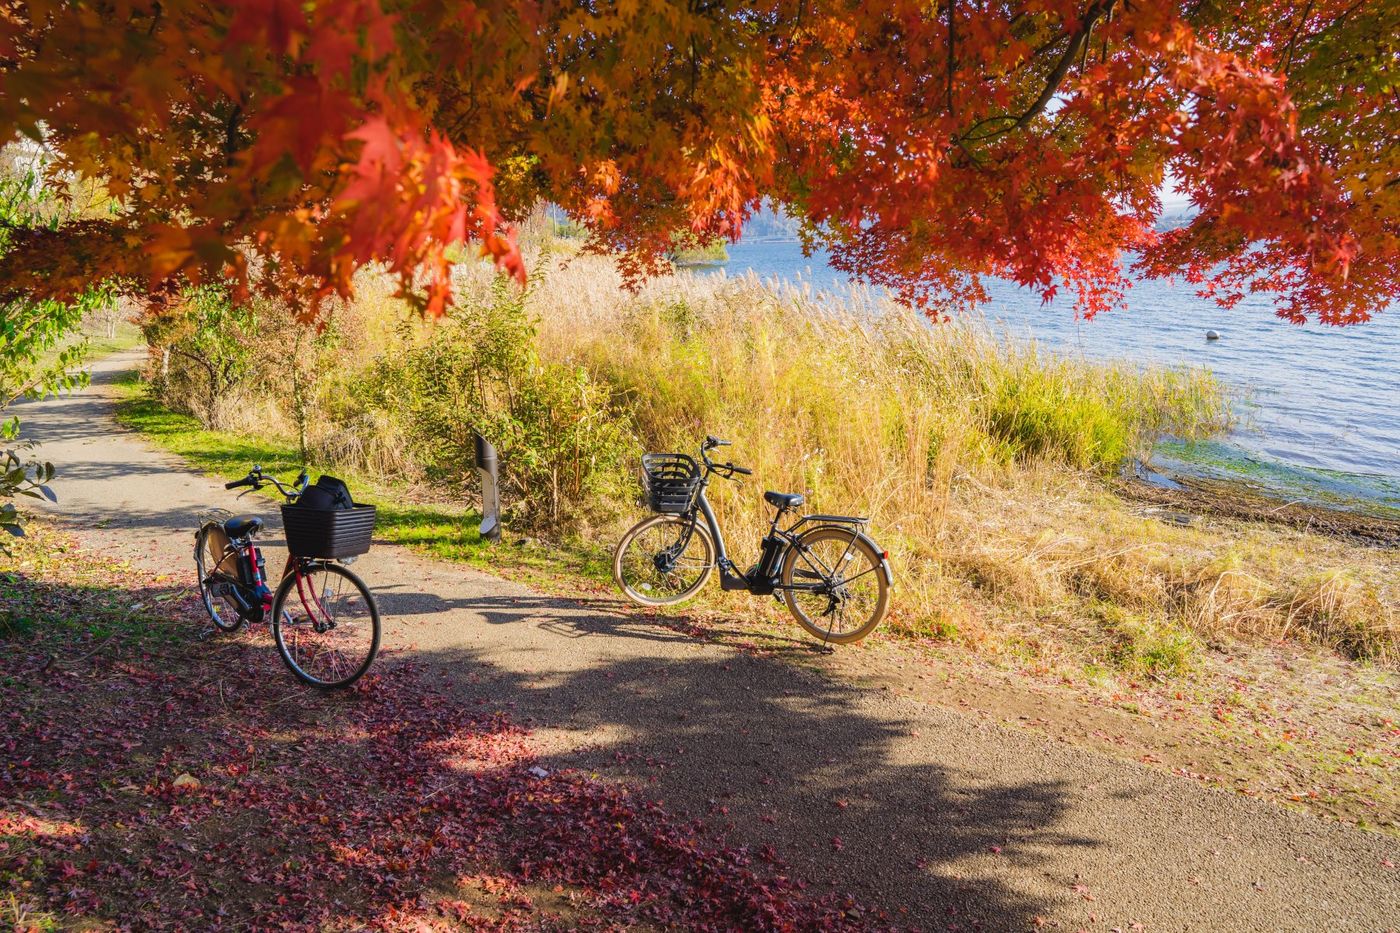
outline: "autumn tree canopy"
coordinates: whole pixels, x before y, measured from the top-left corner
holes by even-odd
[[[449,303],[447,244],[469,239],[515,275],[523,269],[508,221],[544,197],[587,226],[597,247],[623,252],[626,268],[641,275],[672,247],[675,232],[734,237],[764,198],[788,207],[840,268],[938,309],[977,299],[982,276],[1006,276],[1049,295],[1068,287],[1088,314],[1121,302],[1124,252],[1147,275],[1185,275],[1228,305],[1253,288],[1274,291],[1283,317],[1360,322],[1400,294],[1400,5],[1390,0],[1033,0],[858,3],[853,0],[220,0],[0,0],[0,142],[26,134],[57,153],[51,170],[100,180],[112,198],[110,213],[57,227],[16,230],[0,266],[0,297],[65,297],[102,278],[156,291],[221,275],[303,301],[349,292],[358,266],[381,261],[435,314]],[[1189,226],[1157,234],[1161,187],[1172,179],[1199,210]]]

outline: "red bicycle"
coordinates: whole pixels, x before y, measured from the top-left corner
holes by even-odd
[[[268,620],[280,655],[293,674],[308,685],[326,689],[349,687],[371,667],[380,644],[380,618],[377,605],[366,584],[344,565],[368,550],[374,522],[373,506],[356,506],[346,509],[314,509],[298,506],[309,484],[304,470],[289,487],[255,465],[245,478],[225,484],[227,489],[275,487],[284,498],[283,515],[289,552],[277,590],[268,587],[264,557],[253,540],[263,528],[263,520],[254,516],[231,516],[224,510],[213,510],[202,517],[195,541],[194,556],[202,601],[217,631],[234,632],[244,625]]]

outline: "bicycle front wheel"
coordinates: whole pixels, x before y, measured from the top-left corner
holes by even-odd
[[[707,530],[697,521],[674,515],[656,515],[639,523],[626,533],[616,548],[613,563],[614,580],[628,598],[642,606],[674,605],[691,598],[703,587],[714,567],[715,550]]]
[[[349,570],[337,564],[316,562],[305,565],[285,575],[275,595],[272,610],[272,631],[280,655],[293,674],[306,685],[327,689],[348,687],[361,677],[373,663],[380,644],[380,619],[376,603],[364,582]]]
[[[868,538],[852,529],[839,526],[820,526],[802,535],[786,553],[781,573],[784,601],[797,622],[812,635],[827,642],[849,644],[863,639],[878,625],[887,611],[889,587],[882,555]]]

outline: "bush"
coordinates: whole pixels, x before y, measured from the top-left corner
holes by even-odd
[[[625,495],[628,462],[637,452],[626,420],[607,390],[580,367],[539,361],[535,328],[524,309],[528,294],[499,277],[482,298],[435,327],[428,342],[384,355],[371,365],[357,391],[357,402],[367,410],[383,412],[407,440],[412,457],[431,477],[470,484],[474,479],[474,434],[479,431],[497,447],[501,460],[504,500],[513,521],[531,526],[561,528],[607,516]]]
[[[142,322],[142,330],[150,347],[159,355],[160,365],[152,372],[152,387],[166,406],[175,411],[195,416],[206,428],[240,427],[236,413],[244,391],[270,366],[268,341],[260,339],[257,315],[251,306],[233,303],[222,286],[208,285],[188,289],[173,303],[151,312]]]

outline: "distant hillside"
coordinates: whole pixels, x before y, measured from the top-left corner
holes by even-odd
[[[799,222],[780,210],[773,210],[765,206],[744,223],[742,241],[767,240],[794,240],[798,238]]]
[[[1187,204],[1178,206],[1168,205],[1164,206],[1163,212],[1155,224],[1155,229],[1160,232],[1179,228],[1187,225],[1196,216],[1197,211],[1194,206]]]

